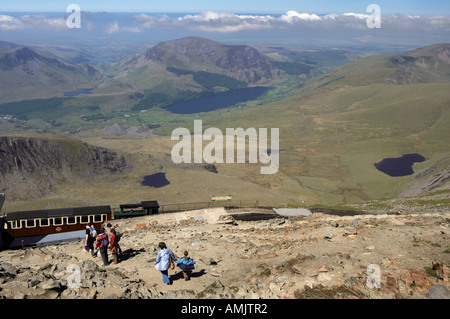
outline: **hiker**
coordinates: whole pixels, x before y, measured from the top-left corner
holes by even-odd
[[[86,231],[85,244],[84,248],[89,252],[91,252],[91,255],[95,257],[94,254],[94,243],[96,239],[97,235],[97,233],[93,225],[86,224]]]
[[[188,256],[188,251],[184,251],[184,258],[183,256],[180,260],[176,261],[175,262],[182,271],[184,277],[186,282],[187,281],[190,280],[190,275],[193,269],[194,269],[194,265],[196,262]]]
[[[115,229],[111,229],[111,236],[110,247],[112,255],[112,264],[118,264],[119,260],[118,251],[118,238]]]
[[[123,234],[120,231],[118,227],[118,225],[114,226],[112,226],[112,224],[108,222],[106,226],[107,227],[106,230],[108,235],[111,236],[112,236],[112,230],[116,230],[117,248],[116,247],[118,254],[121,254],[122,252],[121,248],[119,244],[119,242]]]
[[[106,266],[107,266],[109,262],[108,259],[108,253],[107,248],[109,244],[109,242],[107,234],[105,233],[105,229],[102,227],[100,231],[100,233],[97,237],[96,244],[96,249],[99,249],[105,267]]]
[[[165,243],[161,241],[158,245],[159,248],[155,263],[155,268],[161,272],[164,284],[171,285],[172,283],[168,276],[168,269],[171,268],[171,263],[176,260],[174,253],[169,249],[167,247]]]

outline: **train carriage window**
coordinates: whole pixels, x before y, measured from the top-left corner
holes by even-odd
[[[89,216],[81,216],[81,223],[89,223]]]
[[[50,226],[50,222],[49,219],[40,219],[40,225],[41,227],[45,227]]]
[[[55,217],[57,218],[54,218],[54,224],[55,226],[59,226],[63,224],[63,219],[59,217]]]
[[[76,224],[76,219],[73,215],[72,217],[67,217],[67,224],[71,225]]]
[[[21,220],[11,220],[13,221],[9,221],[10,225],[11,228],[13,229],[17,229],[21,228],[21,225],[23,221]]]
[[[31,220],[26,220],[25,223],[26,228],[31,228],[36,227],[36,220],[32,219],[34,220],[29,219]]]
[[[102,216],[100,215],[94,215],[94,222],[102,222]]]

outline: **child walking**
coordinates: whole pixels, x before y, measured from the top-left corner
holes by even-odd
[[[188,251],[184,251],[184,258],[183,256],[180,260],[176,261],[175,262],[182,271],[184,277],[186,282],[187,281],[190,280],[190,275],[192,271],[194,268],[194,264],[197,262],[193,260],[193,259],[189,257]]]

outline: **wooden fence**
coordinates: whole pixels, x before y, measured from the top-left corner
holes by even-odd
[[[218,207],[233,208],[254,208],[259,207],[259,200],[228,200],[226,201],[222,201],[200,202],[189,203],[171,204],[160,204],[159,213],[179,212],[192,210],[203,209]]]

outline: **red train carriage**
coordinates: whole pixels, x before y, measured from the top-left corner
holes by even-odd
[[[93,225],[98,231],[102,224],[111,219],[111,206],[94,206],[92,207],[86,207],[66,208],[43,210],[16,212],[10,213],[5,216],[0,218],[0,249],[4,249],[47,244],[80,239],[85,237],[86,229],[86,224]]]

